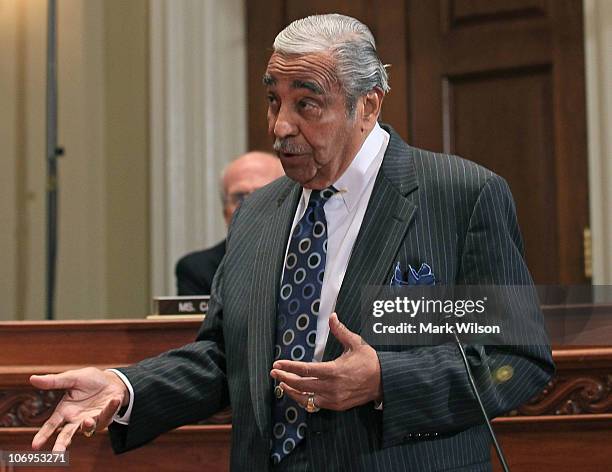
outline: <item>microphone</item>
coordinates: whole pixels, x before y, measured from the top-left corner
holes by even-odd
[[[498,458],[503,468],[504,472],[509,472],[509,468],[506,461],[504,454],[500,445],[497,440],[496,436],[477,389],[475,381],[473,377],[471,369],[468,362],[466,354],[460,341],[454,329],[453,334],[457,345],[460,351],[461,355],[472,391],[477,401],[483,417],[485,421],[491,438],[495,447]]]

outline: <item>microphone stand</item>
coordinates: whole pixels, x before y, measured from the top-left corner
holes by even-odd
[[[462,360],[464,364],[472,391],[475,396],[482,414],[487,426],[489,433],[494,445],[498,457],[504,471],[505,472],[509,472],[509,468],[501,447],[497,440],[496,436],[477,389],[475,381],[473,377],[471,369],[468,362],[466,354],[460,341],[455,331],[453,331],[454,338],[461,354]]]

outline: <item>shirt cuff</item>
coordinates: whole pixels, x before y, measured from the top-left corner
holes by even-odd
[[[375,400],[374,405],[374,409],[377,410],[383,410],[383,405],[384,401],[376,402]]]
[[[127,406],[127,410],[121,416],[119,413],[121,409],[113,416],[113,422],[124,425],[128,425],[130,420],[134,399],[134,391],[132,386],[130,382],[126,376],[120,371],[116,369],[107,369],[107,371],[115,373],[121,380],[126,386],[129,392],[129,401]]]

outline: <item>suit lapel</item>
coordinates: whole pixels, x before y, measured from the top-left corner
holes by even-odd
[[[391,136],[380,171],[377,176],[360,231],[354,246],[346,273],[335,307],[342,321],[351,331],[360,332],[363,321],[360,312],[361,292],[366,285],[384,285],[390,275],[395,256],[415,215],[417,208],[408,196],[418,187],[411,150],[391,128],[383,126]],[[287,180],[287,186],[273,205],[269,216],[261,224],[263,229],[257,242],[250,309],[251,313],[248,319],[248,359],[250,392],[256,421],[263,436],[269,437],[271,429],[272,380],[268,374],[272,364],[278,293],[287,240],[301,191],[300,185]],[[330,335],[325,349],[324,360],[332,359],[342,354],[342,345]]]
[[[416,213],[417,208],[408,195],[418,187],[411,149],[405,144],[392,128],[383,126],[390,135],[390,140],[379,172],[377,176],[360,231],[352,251],[344,280],[337,299],[336,308],[339,318],[352,332],[360,333],[364,321],[361,312],[361,293],[367,285],[384,285],[388,282],[395,257],[405,236],[407,230]],[[327,340],[323,360],[330,360],[339,356],[343,350],[342,345],[330,334]]]
[[[251,298],[249,305],[251,312],[248,318],[248,358],[250,390],[256,421],[264,437],[270,434],[272,382],[269,373],[272,363],[276,321],[277,301],[282,267],[285,254],[286,245],[298,200],[301,194],[301,187],[287,178],[287,186],[281,194],[276,202],[271,202],[270,216],[260,223],[263,229],[256,246],[256,250]]]

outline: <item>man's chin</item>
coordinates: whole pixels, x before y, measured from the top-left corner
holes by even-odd
[[[308,156],[296,156],[289,157],[280,156],[281,163],[285,172],[286,176],[298,183],[303,187],[309,189],[323,189],[334,183],[328,177],[322,173],[322,169],[318,169],[313,163],[312,159]]]
[[[291,179],[298,183],[304,188],[314,190],[321,190],[327,188],[334,183],[328,178],[322,175],[316,173],[312,174],[305,175],[302,173],[298,173],[292,174],[286,171],[286,175]]]
[[[303,173],[299,172],[288,172],[286,169],[285,172],[286,176],[297,183],[306,188],[311,188],[307,184],[312,180],[312,176],[308,175],[304,175]]]
[[[301,156],[294,156],[292,157],[280,157],[281,163],[286,176],[302,185],[316,176],[316,167],[312,166],[310,162],[309,162]]]

